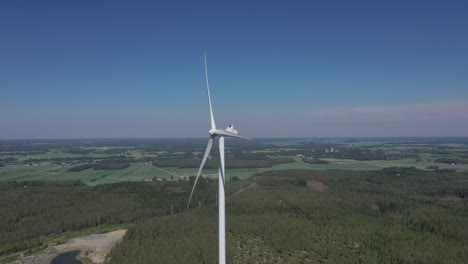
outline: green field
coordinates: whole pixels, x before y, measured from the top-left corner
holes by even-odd
[[[27,166],[25,165],[11,165],[6,167],[0,168],[0,179],[4,181],[21,181],[42,180],[46,181],[55,180],[80,180],[86,184],[92,186],[100,184],[130,181],[142,181],[147,178],[163,178],[169,180],[178,180],[178,177],[172,174],[180,176],[187,176],[196,175],[198,170],[194,168],[182,169],[171,167],[165,167],[160,169],[146,163],[138,162],[127,168],[118,170],[96,170],[92,168],[77,172],[66,171],[70,167],[59,165]],[[227,179],[235,176],[242,180],[251,177],[253,172],[246,169],[229,169],[226,171]],[[203,172],[204,175],[217,175],[218,169],[205,169]]]
[[[61,165],[51,164],[38,166],[18,165],[11,165],[0,168],[0,179],[4,181],[56,180],[80,180],[88,185],[95,185],[109,183],[129,181],[141,181],[147,178],[160,178],[170,180],[178,180],[178,176],[190,176],[196,175],[198,169],[194,168],[184,168],[168,167],[158,168],[144,162],[135,162],[128,168],[117,170],[96,170],[92,168],[77,172],[66,171],[71,167]],[[246,179],[252,176],[256,173],[271,170],[283,170],[300,169],[323,170],[335,169],[342,170],[353,170],[362,171],[377,170],[387,167],[414,167],[425,170],[427,166],[437,166],[442,169],[453,169],[463,171],[468,171],[468,164],[459,164],[453,165],[441,163],[432,163],[416,162],[412,159],[390,160],[379,160],[363,161],[348,159],[325,159],[330,163],[326,164],[311,164],[303,162],[299,157],[291,157],[296,161],[292,163],[281,164],[266,168],[258,168],[254,171],[247,168],[241,168],[227,169],[226,172],[227,179],[234,177],[241,179]],[[215,169],[203,169],[203,175],[208,176],[216,176],[219,170]]]
[[[0,181],[57,180],[80,180],[88,185],[93,185],[129,181],[141,181],[148,178],[158,178],[172,180],[195,175],[198,169],[194,166],[182,166],[167,164],[174,167],[153,167],[160,161],[168,161],[194,159],[200,160],[203,153],[205,142],[176,140],[170,142],[156,141],[145,144],[131,142],[124,144],[120,141],[103,143],[97,142],[93,145],[81,144],[53,143],[48,144],[21,143],[17,145],[0,145]],[[240,145],[230,144],[227,150],[226,164],[229,165],[232,159],[245,160],[287,158],[293,158],[294,162],[263,167],[227,168],[226,174],[227,178],[236,177],[240,179],[246,179],[257,173],[273,170],[307,169],[314,170],[326,170],[333,169],[342,170],[373,171],[388,167],[414,167],[425,170],[435,168],[468,171],[468,144],[461,142],[450,142],[402,140],[347,140],[339,139],[297,140],[275,140],[252,142],[246,149]],[[80,171],[68,171],[71,167],[83,164],[94,164],[108,160],[113,161],[124,158],[129,165],[122,169],[107,170],[91,168]],[[298,155],[319,158],[328,162],[328,164],[312,164],[304,162]],[[208,168],[203,171],[204,176],[216,177],[218,170]],[[457,161],[453,166],[450,162],[442,163],[436,159],[453,159]],[[214,160],[218,159],[215,149],[212,154]],[[327,150],[332,148],[338,150],[332,153]]]

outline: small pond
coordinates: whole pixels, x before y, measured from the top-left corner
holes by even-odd
[[[52,260],[50,264],[83,264],[81,261],[76,259],[76,258],[80,252],[80,251],[76,250],[78,251],[72,251],[63,253],[57,256],[53,259]]]

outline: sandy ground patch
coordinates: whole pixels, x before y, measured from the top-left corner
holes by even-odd
[[[328,187],[322,183],[318,181],[309,180],[308,182],[307,180],[307,185],[311,190],[318,191],[323,191],[327,189],[328,189]]]
[[[53,258],[63,253],[73,251],[80,251],[80,254],[90,259],[95,263],[103,263],[106,256],[115,245],[121,241],[127,230],[125,228],[111,232],[102,234],[93,234],[88,236],[80,237],[72,239],[65,243],[54,246],[49,246],[45,252],[37,255],[29,256],[15,262],[13,264],[49,264]]]
[[[106,256],[115,245],[121,241],[127,230],[122,229],[111,232],[103,234],[93,234],[89,236],[81,237],[73,239],[63,244],[58,245],[54,247],[57,252],[66,252],[71,251],[80,250],[83,255],[91,259],[95,263],[103,263]]]

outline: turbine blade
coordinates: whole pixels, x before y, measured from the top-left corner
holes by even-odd
[[[209,141],[208,139],[208,142],[204,155],[199,169],[193,186],[192,189],[188,203],[187,208],[188,209],[189,209],[190,203],[198,180],[200,176],[205,163],[211,150],[213,142],[213,137],[210,137]]]
[[[221,178],[223,186],[224,188],[225,178],[224,176],[225,172],[225,153],[224,138],[225,137],[221,136],[219,138],[219,144],[220,162],[219,171]],[[217,183],[220,184],[222,183]]]
[[[209,84],[208,75],[207,65],[206,50],[204,54],[205,70],[205,74],[207,89],[208,98],[210,111],[211,124],[211,128],[214,129],[216,129],[216,125],[215,124],[213,112],[211,100]]]

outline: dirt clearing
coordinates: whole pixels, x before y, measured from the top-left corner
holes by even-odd
[[[316,191],[323,191],[328,189],[328,187],[322,183],[318,181],[309,180],[308,182],[307,180],[307,185],[309,189]]]
[[[14,263],[31,264],[49,264],[53,258],[63,253],[75,251],[79,251],[81,255],[86,257],[95,263],[103,263],[106,256],[117,243],[121,242],[127,230],[125,228],[111,232],[102,234],[94,234],[72,239],[65,243],[53,246],[49,246],[45,251],[46,252],[36,255],[26,257]]]
[[[57,252],[65,252],[79,250],[82,252],[80,254],[85,256],[92,260],[95,263],[103,263],[106,256],[115,245],[121,241],[127,230],[122,229],[111,232],[103,234],[93,234],[88,236],[72,239],[66,243],[55,246],[54,247]]]

